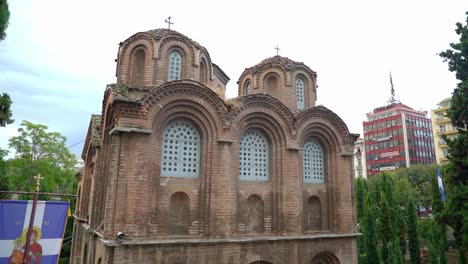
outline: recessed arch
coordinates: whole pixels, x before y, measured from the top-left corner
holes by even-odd
[[[169,201],[169,205],[168,214],[169,214],[168,221],[169,233],[177,235],[189,235],[188,230],[190,223],[190,198],[186,193],[182,192],[177,192],[172,194]]]
[[[133,50],[132,55],[132,61],[131,65],[132,69],[132,84],[135,85],[140,85],[138,86],[144,85],[145,75],[146,56],[146,50],[144,46],[138,46]]]
[[[242,215],[240,220],[245,226],[245,231],[248,233],[264,233],[264,203],[262,198],[259,195],[253,194],[248,197],[248,198],[243,209]]]
[[[307,231],[318,231],[322,229],[322,219],[321,204],[320,199],[316,196],[312,196],[307,199],[307,200],[304,207],[304,229]]]
[[[340,262],[338,258],[332,253],[328,252],[322,252],[318,254],[311,260],[310,264],[340,264]]]
[[[206,85],[207,83],[207,65],[204,59],[201,59],[199,68],[200,66],[199,78],[200,82]]]

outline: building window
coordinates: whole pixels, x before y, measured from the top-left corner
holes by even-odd
[[[144,49],[140,48],[134,53],[133,77],[133,83],[136,85],[142,85],[144,82],[144,73],[145,59],[146,55]]]
[[[169,59],[169,65],[168,69],[169,75],[168,80],[170,81],[175,80],[179,80],[182,78],[181,77],[182,55],[178,51],[174,50],[175,51],[170,52]]]
[[[239,155],[239,168],[240,180],[247,181],[268,181],[269,177],[269,146],[268,142],[266,138],[260,129],[252,129],[245,131],[241,138],[240,142]]]
[[[200,136],[198,130],[188,121],[177,119],[169,123],[164,130],[163,135],[163,140],[161,166],[161,176],[165,176],[185,178],[194,178],[199,176],[200,164]]]
[[[298,78],[296,81],[296,95],[297,105],[297,109],[300,110],[304,109],[304,81],[302,78]]]
[[[312,183],[317,184],[324,183],[324,157],[322,145],[316,140],[310,137],[305,143],[303,147],[303,177],[304,183]]]
[[[251,94],[251,83],[252,82],[248,81],[245,86],[245,94],[247,95]]]

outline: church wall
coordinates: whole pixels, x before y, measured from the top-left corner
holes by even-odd
[[[141,245],[125,245],[113,247],[113,263],[149,263],[174,264],[179,263],[202,264],[218,263],[229,264],[248,264],[258,261],[266,261],[276,264],[310,264],[312,259],[317,256],[324,253],[332,256],[338,260],[340,264],[356,263],[356,254],[352,252],[356,250],[355,239],[350,243],[349,238],[328,238],[324,237],[306,240],[287,240],[265,241],[251,240],[253,241],[237,241],[234,239],[227,241],[215,243],[207,243],[201,242],[178,244],[174,243],[153,244]]]
[[[342,263],[357,263],[355,238],[356,234],[351,169],[351,156],[346,148],[353,146],[349,142],[352,138],[340,118],[324,107],[308,108],[315,104],[315,73],[302,64],[293,62],[286,58],[277,64],[257,67],[254,73],[246,71],[239,83],[240,94],[244,96],[245,80],[250,79],[253,95],[239,98],[228,106],[206,87],[214,91],[223,99],[226,77],[219,68],[217,77],[208,54],[200,45],[170,31],[168,37],[155,38],[140,32],[120,46],[117,72],[119,83],[130,84],[130,88],[123,85],[118,87],[110,86],[106,93],[103,120],[102,147],[88,157],[81,184],[82,192],[79,206],[81,219],[75,221],[75,234],[82,234],[73,245],[73,263],[96,263],[101,258],[104,263],[230,263],[248,264],[257,261],[267,261],[273,263],[308,263],[319,254],[332,255]],[[198,175],[162,173],[162,169],[170,169],[160,162],[173,156],[163,157],[164,128],[172,121],[180,118],[190,122],[199,134]],[[252,180],[253,174],[240,181],[240,143],[243,133],[251,128],[261,130],[268,142],[268,181]],[[310,136],[316,138],[323,146],[325,183],[303,183],[303,144]],[[182,80],[168,82],[168,53],[175,48],[182,54]],[[139,49],[145,49],[144,86],[132,86],[134,62],[132,56]],[[297,112],[295,82],[298,73],[305,78],[305,110]],[[200,77],[201,58],[206,61],[205,78]],[[125,239],[120,241],[116,239],[117,232],[125,232]],[[269,83],[267,78],[274,74],[278,80]],[[266,142],[259,135],[258,142]]]

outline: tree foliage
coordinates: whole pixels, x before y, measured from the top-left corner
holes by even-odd
[[[7,161],[10,188],[23,191],[33,191],[34,187],[34,180],[33,176],[40,174],[45,177],[41,184],[41,191],[48,192],[54,192],[69,193],[73,191],[76,186],[76,182],[74,176],[73,167],[76,161],[74,155],[65,147],[66,138],[59,133],[47,131],[47,126],[39,124],[35,124],[24,120],[18,130],[19,135],[9,138],[9,148],[15,151],[15,158],[11,159]]]
[[[11,107],[12,103],[10,96],[7,93],[3,93],[0,97],[0,127],[4,127],[8,124],[10,124],[14,122],[14,120],[10,118],[12,117]]]
[[[450,71],[455,72],[456,78],[460,81],[457,85],[453,92],[448,116],[458,131],[457,137],[453,139],[443,138],[448,142],[449,150],[450,170],[444,175],[448,200],[445,213],[447,222],[454,230],[455,241],[455,245],[459,251],[460,262],[467,263],[465,252],[468,252],[468,151],[468,58],[468,11],[467,13],[466,24],[456,23],[456,34],[460,36],[459,43],[450,43],[451,49],[444,51],[439,54],[448,65]]]
[[[0,0],[0,42],[2,39],[3,41],[6,36],[6,30],[8,26],[10,14],[8,5],[7,0]]]
[[[417,223],[416,206],[415,206],[413,198],[412,199],[411,195],[408,201],[407,212],[407,231],[409,243],[408,244],[410,255],[410,259],[412,264],[421,264],[420,247],[419,243],[419,239],[417,229]]]

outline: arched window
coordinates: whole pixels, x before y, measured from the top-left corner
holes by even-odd
[[[199,176],[200,166],[200,136],[198,131],[191,122],[181,119],[177,119],[170,122],[165,128],[163,134],[162,154],[161,163],[161,176],[167,176],[185,178],[194,178]]]
[[[248,81],[245,86],[245,95],[247,95],[251,94],[251,83],[252,82]]]
[[[204,60],[201,60],[200,65],[200,82],[204,84],[206,84],[207,80],[206,71],[206,64]]]
[[[305,87],[304,81],[302,78],[298,78],[296,81],[296,95],[297,109],[300,110],[304,109],[304,85]]]
[[[319,198],[316,196],[311,196],[308,200],[306,205],[304,214],[305,216],[305,230],[321,230],[321,206]]]
[[[324,155],[322,145],[316,140],[310,137],[305,143],[303,147],[303,177],[304,183],[315,183],[317,184],[324,183]]]
[[[143,48],[139,48],[139,49],[135,51],[134,56],[133,76],[133,83],[137,85],[142,85],[144,82],[145,59],[146,55],[144,50]]]
[[[176,80],[180,80],[181,78],[182,58],[182,56],[179,51],[175,50],[170,52],[169,56],[168,75],[168,79],[169,81]]]
[[[269,144],[266,138],[260,129],[251,128],[244,132],[240,140],[239,159],[239,168],[240,180],[247,181],[269,181]]]
[[[176,192],[170,197],[169,210],[169,233],[173,234],[184,235],[188,234],[188,230],[190,223],[190,200],[187,194],[183,192]]]

